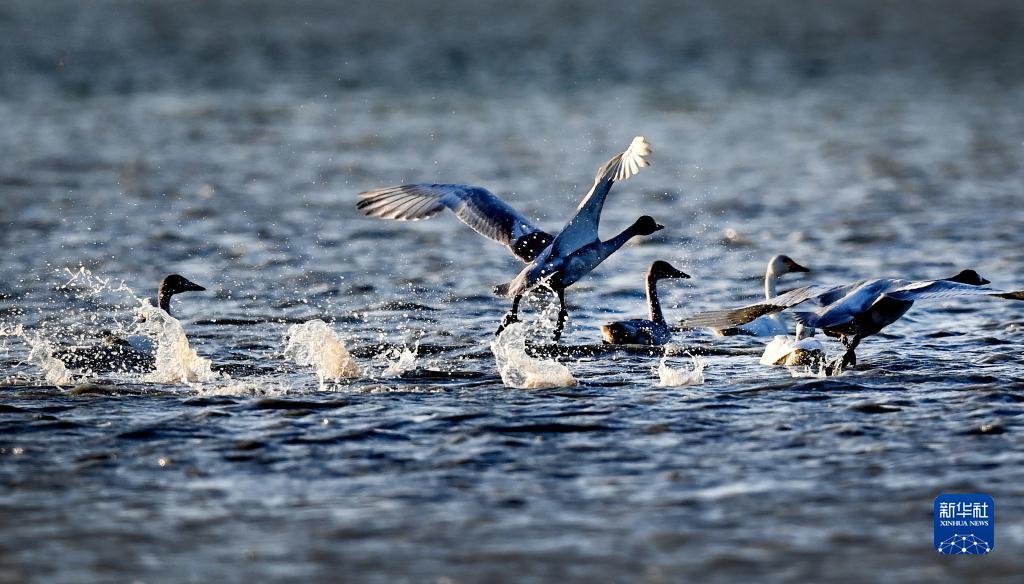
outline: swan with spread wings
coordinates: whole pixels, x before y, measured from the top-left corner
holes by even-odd
[[[427,219],[447,208],[453,211],[457,218],[481,235],[505,245],[517,257],[528,264],[514,280],[494,288],[497,294],[513,299],[512,306],[495,334],[517,320],[520,301],[524,294],[541,287],[550,289],[557,295],[560,307],[554,337],[559,340],[567,314],[563,290],[587,274],[634,236],[651,234],[663,228],[650,216],[642,216],[615,237],[602,241],[597,234],[603,206],[613,183],[630,177],[649,164],[646,158],[650,153],[650,146],[642,136],[637,136],[626,150],[611,159],[599,169],[592,187],[580,203],[575,214],[555,236],[547,233],[486,188],[462,184],[414,184],[383,188],[360,193],[357,208],[370,216],[402,221]]]
[[[990,282],[973,270],[964,270],[953,277],[933,280],[912,280],[885,278],[867,280],[839,286],[811,286],[799,288],[765,301],[734,309],[717,310],[700,313],[681,322],[680,328],[726,328],[741,325],[762,316],[781,312],[810,301],[820,305],[815,311],[790,311],[799,324],[805,327],[819,329],[829,336],[838,337],[847,349],[842,362],[843,367],[856,365],[856,348],[864,338],[878,333],[884,328],[900,319],[913,305],[915,301],[960,296],[988,296],[1024,301],[1024,291],[1005,291],[987,287]]]

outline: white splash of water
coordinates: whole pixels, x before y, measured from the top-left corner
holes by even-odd
[[[667,362],[669,355],[669,351],[666,351],[666,355],[661,359],[658,369],[659,381],[658,386],[663,387],[678,387],[692,385],[701,385],[706,381],[703,372],[707,365],[707,360],[702,357],[691,355],[693,365],[692,369],[670,367]]]
[[[201,391],[203,395],[212,396],[234,396],[257,397],[282,397],[292,394],[294,390],[291,386],[264,379],[254,380],[232,380],[225,384],[211,385],[204,386]]]
[[[218,379],[222,376],[212,371],[212,364],[210,360],[202,357],[191,347],[181,323],[166,312],[150,305],[148,301],[143,301],[141,306],[137,309],[137,330],[156,341],[155,362],[155,370],[144,377],[146,381],[157,383],[186,383],[191,384],[208,382]]]
[[[322,390],[325,386],[326,380],[338,380],[342,378],[358,377],[361,373],[360,367],[348,351],[343,341],[326,322],[318,319],[289,327],[287,334],[287,344],[283,354],[301,366],[314,367]]]
[[[417,360],[418,344],[411,350],[403,346],[397,361],[389,361],[389,365],[383,373],[384,377],[399,377],[404,373],[415,369],[417,365]]]
[[[81,265],[77,271],[65,268],[70,277],[65,283],[57,288],[61,290],[78,290],[90,296],[100,296],[106,293],[117,294],[126,294],[136,301],[142,301],[130,287],[122,280],[114,286],[112,278],[102,278]]]
[[[53,356],[54,348],[52,344],[41,336],[30,334],[25,331],[23,325],[19,324],[13,329],[0,330],[0,336],[13,336],[22,338],[30,347],[30,352],[24,362],[37,366],[42,370],[45,381],[54,385],[66,385],[74,383],[74,377],[61,360]]]
[[[522,323],[513,323],[491,342],[490,346],[495,358],[498,371],[505,385],[511,387],[523,389],[531,389],[575,386],[577,381],[566,366],[554,360],[539,359],[529,356],[526,351],[527,326]]]
[[[798,367],[789,367],[789,372],[793,378],[815,378],[822,379],[841,375],[843,373],[841,357],[832,359],[823,357],[813,363]]]

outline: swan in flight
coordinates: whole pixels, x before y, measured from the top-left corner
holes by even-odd
[[[933,280],[911,280],[884,278],[867,280],[839,286],[810,286],[796,289],[766,301],[738,308],[703,312],[683,321],[680,326],[692,328],[700,327],[723,328],[741,325],[764,315],[773,314],[789,309],[808,301],[813,301],[821,307],[814,311],[790,311],[799,324],[805,327],[823,330],[827,335],[839,338],[847,348],[842,361],[842,368],[856,365],[855,351],[862,339],[877,333],[900,318],[911,308],[915,301],[960,296],[983,295],[1024,301],[1024,291],[1004,291],[987,287],[990,282],[973,270],[965,270],[950,278]]]
[[[786,320],[781,314],[777,313],[760,317],[748,323],[736,327],[724,329],[713,329],[716,335],[747,335],[763,337],[768,336],[783,336],[788,334],[788,328]],[[786,255],[776,255],[770,259],[765,273],[764,284],[765,299],[769,301],[777,295],[777,285],[781,277],[788,273],[809,272],[809,269],[797,263]]]
[[[673,278],[690,278],[689,275],[675,268],[667,262],[659,260],[652,263],[647,273],[646,282],[646,290],[649,312],[649,319],[633,319],[608,323],[601,328],[605,344],[625,344],[664,345],[670,341],[672,332],[664,318],[657,292],[657,283],[660,279]]]
[[[605,241],[598,239],[598,226],[603,206],[613,184],[634,175],[649,164],[646,158],[650,153],[650,146],[642,136],[636,136],[625,151],[615,156],[599,169],[593,186],[580,203],[576,213],[556,236],[545,232],[494,194],[482,187],[460,184],[414,184],[378,189],[360,193],[357,208],[367,215],[392,220],[418,220],[432,217],[446,208],[451,209],[461,221],[478,233],[504,245],[517,257],[528,264],[513,281],[495,287],[496,294],[513,298],[512,307],[497,330],[497,334],[518,318],[519,303],[524,294],[540,287],[548,288],[557,294],[560,307],[554,338],[559,340],[567,313],[564,298],[564,289],[579,280],[634,236],[651,234],[663,228],[650,216],[641,217],[617,236]]]

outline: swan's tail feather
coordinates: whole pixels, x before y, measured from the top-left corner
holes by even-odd
[[[641,168],[649,166],[650,162],[646,158],[651,152],[650,145],[643,136],[636,136],[627,149],[614,157],[601,167],[594,180],[601,181],[606,180],[619,181],[624,180],[638,173]]]
[[[507,282],[494,286],[493,290],[494,294],[500,296],[505,297],[509,296],[509,290],[511,289],[513,282]]]

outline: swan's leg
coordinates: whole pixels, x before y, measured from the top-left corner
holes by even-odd
[[[518,322],[518,317],[519,305],[522,298],[521,294],[514,297],[510,311],[506,314],[495,333],[495,336],[500,335],[505,328],[513,323]]]
[[[561,336],[568,313],[565,302],[564,292],[564,288],[557,288],[556,293],[560,306],[553,338],[556,342],[559,341]]]
[[[847,350],[843,357],[842,366],[844,369],[850,367],[856,367],[857,362],[855,350],[863,338],[859,336],[855,336],[851,337],[844,337],[842,342],[847,346]]]

